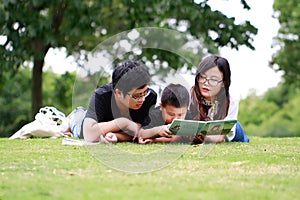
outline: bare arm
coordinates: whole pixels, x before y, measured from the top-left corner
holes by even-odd
[[[161,125],[163,126],[152,127],[154,128],[145,129],[141,128],[139,132],[139,137],[141,137],[145,139],[150,138],[154,138],[159,136],[166,137],[171,137],[172,133],[169,129],[170,125]]]
[[[218,143],[224,142],[226,135],[206,135],[205,140],[205,142]]]
[[[178,143],[176,142],[181,143],[191,143],[193,139],[193,136],[182,136],[172,135],[172,136],[168,138],[166,137],[162,137],[154,138],[151,143]]]
[[[117,132],[121,129],[130,131],[135,134],[137,133],[140,127],[139,124],[133,122],[126,118],[119,118],[106,122],[101,122],[99,123],[95,120],[91,118],[87,118],[84,120],[83,127],[83,135],[85,140],[89,142],[98,142],[100,138],[101,135],[105,136],[108,132],[113,132],[113,133]]]

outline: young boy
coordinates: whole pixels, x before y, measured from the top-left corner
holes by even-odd
[[[190,96],[188,90],[183,86],[179,84],[169,84],[163,91],[161,97],[161,103],[159,107],[157,107],[150,111],[150,115],[151,123],[148,125],[141,128],[139,132],[140,143],[165,142],[169,142],[174,141],[175,137],[169,129],[170,125],[174,119],[185,119],[187,114],[188,109],[190,100]]]
[[[100,140],[105,143],[127,141],[131,141],[138,133],[141,126],[145,126],[150,122],[149,113],[150,108],[156,104],[157,94],[151,89],[147,87],[150,81],[150,75],[146,66],[140,62],[136,61],[128,61],[118,65],[113,72],[112,77],[112,83],[104,85],[96,89],[91,98],[83,123],[82,130],[85,141],[90,142],[97,142]]]

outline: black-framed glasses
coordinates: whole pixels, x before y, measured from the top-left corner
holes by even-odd
[[[206,77],[200,74],[198,78],[198,82],[203,84],[207,82],[209,86],[214,87],[215,87],[224,80],[209,79]]]
[[[142,99],[147,97],[150,93],[150,89],[148,87],[144,92],[137,95],[133,95],[129,93],[126,94],[128,95],[136,101],[138,101],[142,100]]]

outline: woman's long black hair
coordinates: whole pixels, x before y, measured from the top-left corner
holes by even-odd
[[[214,120],[220,119],[224,119],[227,115],[230,102],[229,89],[231,82],[231,72],[230,67],[228,62],[225,58],[215,55],[211,55],[204,58],[200,63],[198,67],[196,72],[195,83],[191,90],[191,95],[192,101],[190,111],[192,119],[204,121],[211,120],[208,115],[208,111],[211,105],[204,105],[202,99],[204,98],[201,94],[198,82],[199,75],[205,73],[209,69],[217,66],[220,71],[222,72],[223,76],[223,81],[224,87],[222,87],[220,91],[214,99],[214,100],[218,101],[218,109],[215,116],[214,115]]]

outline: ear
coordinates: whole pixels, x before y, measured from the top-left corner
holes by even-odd
[[[118,97],[119,98],[124,96],[122,91],[119,89],[115,89],[114,92],[117,98]]]
[[[163,107],[160,102],[160,110],[161,112]]]

